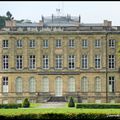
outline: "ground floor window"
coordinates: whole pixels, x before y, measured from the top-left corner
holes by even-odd
[[[3,104],[8,104],[8,100],[3,100]]]

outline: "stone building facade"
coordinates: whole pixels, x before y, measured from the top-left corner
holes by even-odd
[[[76,101],[80,102],[89,103],[107,103],[105,102],[120,103],[120,63],[119,52],[118,48],[120,47],[120,37],[119,26],[116,31],[115,27],[109,26],[89,26],[82,26],[82,24],[75,26],[66,26],[62,24],[56,27],[56,23],[51,27],[48,25],[51,24],[47,22],[41,26],[36,26],[32,32],[29,28],[26,31],[26,26],[15,26],[3,28],[0,31],[0,89],[0,103],[20,103],[25,97],[29,98],[31,102],[46,102],[52,98],[50,97],[64,97],[66,101],[70,96],[74,97]],[[32,29],[34,27],[28,27]],[[19,28],[21,29],[19,32]]]

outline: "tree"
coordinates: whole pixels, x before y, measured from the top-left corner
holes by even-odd
[[[26,108],[30,107],[30,103],[28,99],[29,98],[25,98],[23,102],[23,107]]]
[[[9,20],[13,19],[12,15],[9,10],[8,12],[7,10],[6,16],[7,16]]]
[[[75,103],[74,102],[73,97],[70,97],[70,100],[68,104],[68,107],[75,107]]]

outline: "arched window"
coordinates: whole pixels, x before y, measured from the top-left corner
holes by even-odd
[[[36,90],[36,82],[34,78],[33,77],[29,79],[29,92],[35,92]]]
[[[88,81],[87,77],[83,77],[81,81],[81,84],[82,92],[88,92]]]
[[[95,80],[95,92],[101,92],[101,81],[100,77],[96,77]]]
[[[42,88],[42,92],[49,92],[49,79],[46,77],[45,76],[42,80],[41,86]]]
[[[16,78],[16,92],[22,92],[22,79],[23,78],[20,77]]]
[[[75,92],[75,80],[72,76],[70,79],[69,77],[68,84],[68,91],[71,92]]]

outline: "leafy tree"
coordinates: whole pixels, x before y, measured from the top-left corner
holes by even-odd
[[[30,107],[30,103],[28,99],[29,98],[25,98],[23,102],[23,107],[25,108],[29,108]]]
[[[75,103],[74,102],[73,97],[70,97],[70,100],[68,104],[68,107],[75,107]]]
[[[12,15],[9,10],[8,12],[7,10],[6,15],[7,16],[9,20],[13,19]]]

